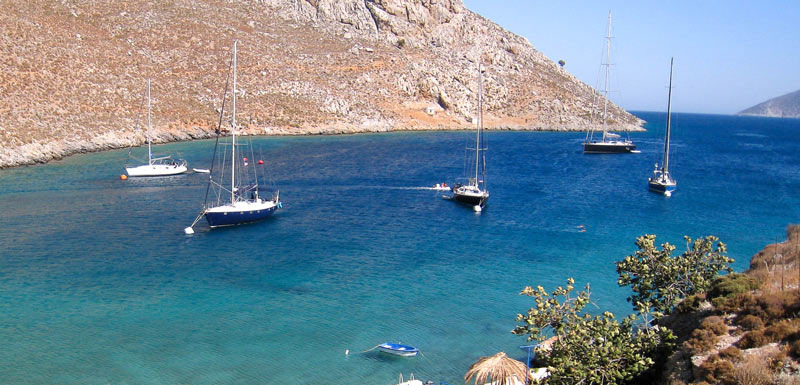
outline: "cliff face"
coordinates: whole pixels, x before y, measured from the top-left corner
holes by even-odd
[[[599,110],[595,92],[533,48],[529,42],[465,8],[460,0],[185,0],[128,2],[31,0],[0,3],[0,105],[0,167],[45,161],[77,152],[123,147],[143,142],[144,87],[147,77],[152,79],[153,126],[156,142],[212,136],[230,60],[232,40],[239,39],[239,120],[248,134],[303,134],[469,128],[476,111],[479,62],[484,68],[485,126],[501,129],[585,130]],[[612,104],[611,123],[625,129],[637,129],[643,122]]]
[[[800,118],[800,90],[799,90],[769,100],[739,112],[738,115],[750,115],[772,117]]]

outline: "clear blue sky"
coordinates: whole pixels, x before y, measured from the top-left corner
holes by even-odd
[[[613,12],[612,69],[611,99],[628,110],[665,111],[670,57],[676,58],[673,85],[673,110],[679,112],[732,114],[769,99],[800,89],[800,1],[742,1],[736,0],[666,1],[617,1],[463,0],[466,6],[510,31],[527,38],[533,46],[554,61],[565,60],[567,70],[589,85],[599,88],[600,64],[609,9]]]

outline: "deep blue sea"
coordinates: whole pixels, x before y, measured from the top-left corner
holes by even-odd
[[[442,193],[419,188],[464,176],[464,145],[474,138],[471,132],[412,132],[368,135],[256,138],[253,143],[269,166],[271,179],[280,190],[284,208],[267,222],[210,231],[203,220],[192,237],[182,233],[200,211],[206,186],[204,173],[157,179],[120,180],[128,150],[79,155],[42,165],[0,171],[0,384],[395,384],[399,373],[458,385],[474,360],[501,351],[523,360],[525,339],[511,334],[517,313],[525,312],[532,302],[518,294],[527,284],[551,289],[573,276],[578,287],[590,282],[595,312],[631,313],[627,288],[617,288],[614,263],[635,251],[634,239],[649,232],[684,249],[683,236],[718,235],[728,246],[737,270],[745,270],[752,255],[780,237],[800,213],[800,120],[685,114],[673,114],[673,171],[679,190],[670,198],[648,192],[646,181],[660,156],[665,114],[637,113],[649,122],[648,132],[631,135],[642,153],[623,155],[585,155],[580,151],[584,133],[488,132],[488,207],[481,213],[441,198]],[[213,140],[157,146],[158,151],[182,155],[192,167],[209,167]],[[368,350],[385,340],[419,347],[424,355],[405,359]]]

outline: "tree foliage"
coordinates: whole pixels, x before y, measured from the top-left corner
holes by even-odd
[[[525,314],[517,314],[518,326],[511,332],[517,335],[527,335],[528,340],[544,341],[550,334],[556,337],[551,349],[539,352],[539,359],[546,363],[550,372],[549,384],[620,384],[631,380],[651,367],[655,350],[663,343],[668,343],[674,339],[669,329],[657,326],[637,328],[635,315],[628,316],[620,324],[611,312],[605,312],[599,316],[581,312],[590,302],[589,286],[572,298],[571,293],[574,289],[574,280],[569,278],[566,287],[559,287],[550,294],[540,286],[535,289],[527,286],[520,294],[532,297],[536,304]]]
[[[672,257],[676,247],[668,243],[662,244],[659,250],[655,245],[656,236],[648,234],[637,238],[636,245],[640,250],[616,263],[616,269],[619,275],[618,284],[622,286],[630,286],[634,294],[628,299],[637,311],[646,312],[652,310],[655,317],[670,313],[682,299],[697,293],[706,291],[720,271],[732,272],[730,265],[734,260],[726,256],[726,246],[714,236],[707,236],[693,240],[686,236],[687,250],[679,256]]]

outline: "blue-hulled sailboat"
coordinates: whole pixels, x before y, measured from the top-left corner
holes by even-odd
[[[653,176],[649,178],[648,186],[650,191],[661,193],[669,197],[676,189],[676,182],[672,177],[669,170],[670,141],[671,129],[671,104],[672,86],[673,64],[673,59],[671,59],[670,68],[670,74],[668,100],[668,107],[663,158],[662,168],[656,162],[653,173]]]
[[[263,161],[256,162],[248,159],[242,152],[237,151],[237,147],[244,144],[237,143],[236,104],[236,87],[237,41],[234,40],[232,66],[232,72],[233,76],[231,125],[230,164],[223,164],[218,176],[218,180],[214,180],[213,159],[204,209],[191,226],[185,229],[186,234],[192,234],[194,225],[204,216],[210,228],[237,225],[259,221],[270,217],[276,210],[282,206],[279,197],[279,191],[267,198],[257,182],[259,177],[257,166],[263,165]],[[208,193],[213,187],[216,197],[216,202],[209,202]],[[224,180],[227,173],[226,167],[230,167],[230,183]],[[225,92],[223,98],[223,107],[220,113],[220,127],[224,110]],[[217,128],[217,141],[219,145],[221,127]],[[220,146],[216,145],[214,158],[216,158],[216,149]],[[250,178],[253,182],[244,182]]]

